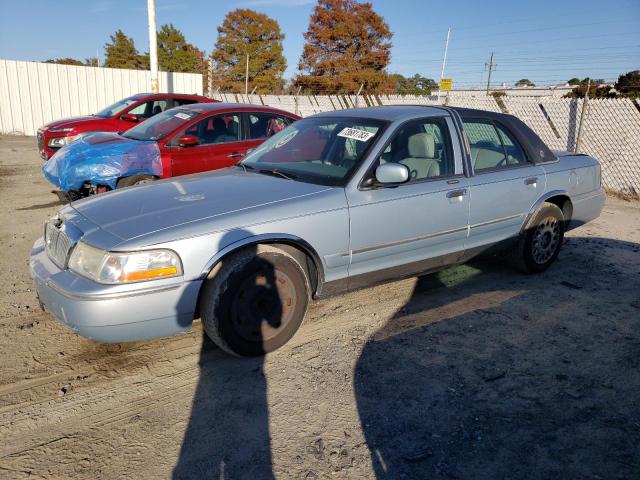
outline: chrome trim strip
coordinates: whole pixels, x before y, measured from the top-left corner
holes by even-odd
[[[379,245],[368,247],[363,248],[349,252],[343,252],[336,255],[343,256],[348,256],[351,254],[355,255],[358,254],[376,250],[405,244],[420,241],[445,235],[455,233],[462,231],[466,231],[468,226],[458,228],[434,233],[422,236],[401,240]]]
[[[116,299],[128,297],[137,296],[174,290],[179,288],[182,284],[158,287],[154,287],[128,292],[124,292],[98,295],[80,294],[68,292],[52,281],[48,279],[46,285],[60,294],[72,300],[87,301],[96,301]]]
[[[524,215],[522,214],[516,214],[512,215],[498,218],[483,222],[472,225],[469,226],[470,229],[488,225],[490,225],[504,221],[506,221],[521,217]]]

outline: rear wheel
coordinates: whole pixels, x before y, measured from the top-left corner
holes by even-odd
[[[198,303],[205,332],[220,347],[230,353],[242,356],[257,356],[273,351],[283,345],[295,334],[303,320],[310,299],[310,284],[304,269],[291,255],[277,248],[266,245],[259,245],[242,250],[223,259],[221,265],[217,266],[213,277],[206,281]]]
[[[138,174],[127,177],[121,178],[117,183],[116,189],[142,184],[149,183],[155,180],[155,177],[147,175],[141,174]]]
[[[556,205],[545,202],[538,210],[532,220],[528,225],[523,236],[519,242],[513,253],[513,259],[516,265],[522,270],[529,273],[537,273],[545,271],[556,259],[562,246],[564,235],[564,217],[561,209]]]

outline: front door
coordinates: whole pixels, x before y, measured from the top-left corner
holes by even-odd
[[[176,176],[224,168],[235,164],[245,156],[250,145],[242,139],[240,116],[236,113],[226,113],[207,117],[193,124],[177,134],[170,143],[171,149],[172,174]],[[198,139],[199,144],[191,146],[179,146],[179,138],[184,135],[195,135]]]
[[[462,256],[468,228],[469,196],[467,180],[462,174],[462,159],[458,142],[452,142],[453,125],[450,119],[443,117],[431,117],[409,122],[400,127],[373,166],[371,173],[381,163],[394,162],[406,165],[410,172],[409,182],[392,188],[386,187],[347,189],[351,225],[349,285],[355,287],[400,276],[408,276],[454,263]]]

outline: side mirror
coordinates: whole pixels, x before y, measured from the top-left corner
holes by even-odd
[[[376,167],[375,176],[377,182],[382,185],[395,185],[404,183],[409,180],[409,170],[407,166],[399,163],[386,163]]]
[[[179,146],[182,147],[187,147],[194,146],[199,144],[199,138],[194,135],[184,135],[179,138]]]
[[[136,123],[140,120],[138,118],[136,115],[128,113],[127,113],[120,116],[120,119],[126,121]]]

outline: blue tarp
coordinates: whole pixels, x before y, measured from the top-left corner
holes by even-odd
[[[162,176],[162,163],[159,149],[156,141],[141,141],[129,139],[116,133],[104,132],[98,132],[85,135],[56,152],[45,164],[42,169],[47,180],[65,192],[79,189],[86,183],[97,185],[106,185],[115,190],[117,181],[123,177],[139,174]]]

